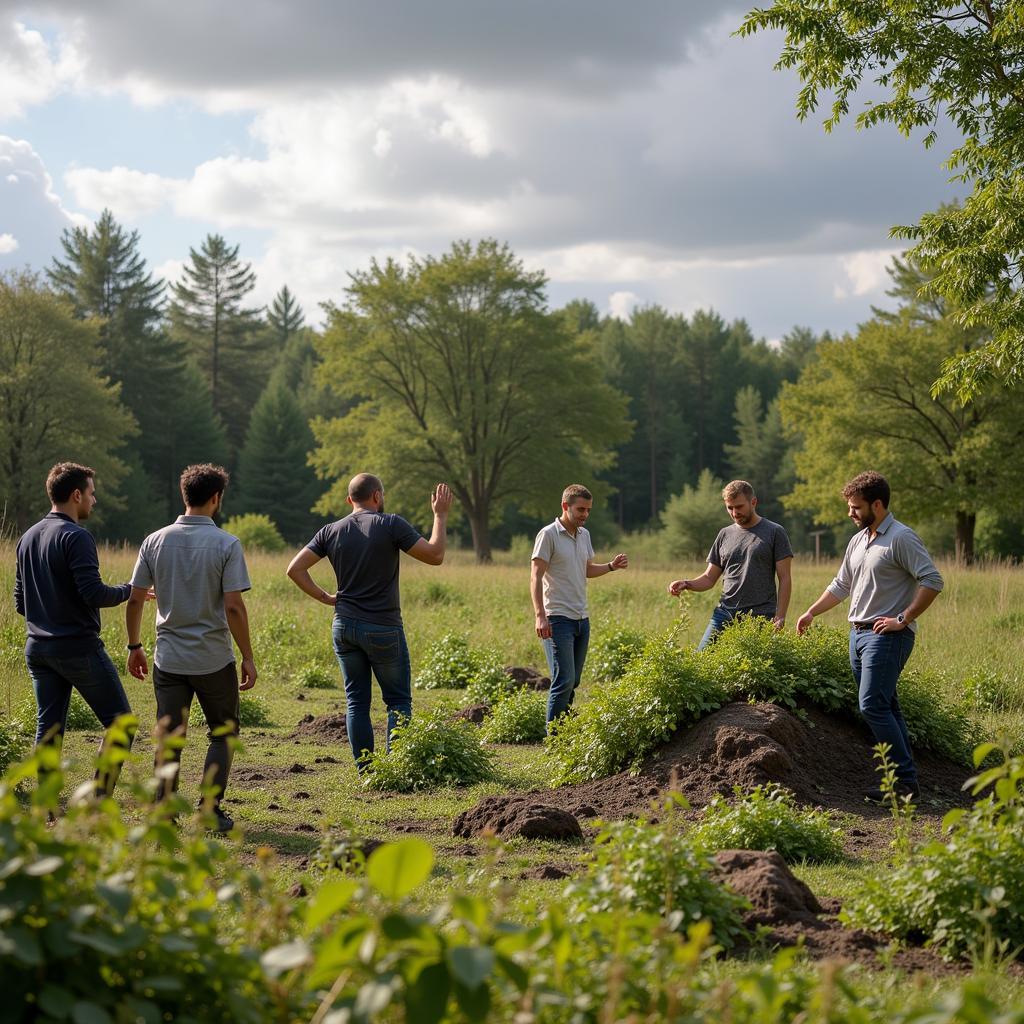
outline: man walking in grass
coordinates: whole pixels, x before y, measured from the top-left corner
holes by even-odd
[[[95,540],[79,523],[89,518],[96,503],[95,473],[90,467],[65,461],[52,467],[45,482],[52,509],[17,542],[14,594],[16,611],[26,619],[27,637],[25,655],[37,702],[36,746],[45,741],[60,743],[65,728],[72,691],[77,689],[106,729],[118,717],[132,712],[124,688],[100,637],[101,622],[99,609],[119,605],[129,598],[129,583],[109,587],[101,579]],[[117,772],[97,777],[97,791],[110,793],[116,782]]]
[[[186,512],[172,524],[150,535],[142,542],[133,575],[126,615],[129,654],[128,671],[139,680],[145,678],[149,666],[140,636],[145,592],[153,586],[157,603],[156,636],[153,676],[158,725],[164,735],[186,732],[193,697],[199,701],[208,725],[208,746],[203,779],[212,789],[216,831],[231,831],[234,823],[221,807],[233,756],[232,740],[239,732],[239,692],[253,688],[257,678],[243,593],[251,587],[240,540],[217,527],[213,517],[220,511],[229,476],[222,467],[206,464],[188,466],[179,481]],[[178,771],[169,779],[160,777],[157,796],[162,799],[178,788]],[[169,763],[177,765],[180,751],[160,748],[157,755],[157,768]],[[241,682],[236,668],[232,636],[241,654]]]
[[[858,474],[842,490],[849,516],[859,529],[850,541],[836,577],[797,622],[797,632],[803,635],[816,617],[850,597],[849,620],[851,624],[849,648],[851,666],[858,689],[859,709],[878,743],[889,745],[889,756],[895,763],[897,795],[912,800],[920,793],[908,732],[897,697],[897,682],[915,643],[916,621],[943,589],[943,580],[918,535],[889,512],[890,486],[883,476],[871,471]],[[886,796],[878,788],[865,793],[866,799],[881,803]]]
[[[782,526],[757,514],[757,498],[751,484],[743,480],[734,480],[723,488],[722,497],[733,524],[720,530],[708,555],[706,571],[698,578],[672,581],[667,588],[674,597],[687,590],[698,592],[708,591],[723,576],[722,595],[697,649],[704,650],[737,615],[747,615],[771,619],[778,630],[784,627],[792,590],[792,549],[786,532]]]
[[[362,472],[350,480],[346,499],[352,510],[346,517],[322,528],[292,560],[286,573],[305,594],[334,609],[333,644],[343,677],[347,704],[347,732],[353,754],[360,771],[375,745],[370,713],[373,674],[377,678],[387,710],[387,742],[398,719],[412,716],[410,659],[400,609],[399,569],[401,551],[426,564],[442,565],[446,549],[446,523],[453,496],[447,484],[439,483],[430,498],[434,521],[429,541],[402,517],[384,512],[384,487],[378,476]],[[312,579],[309,569],[327,556],[336,575],[337,592],[328,593]]]
[[[561,515],[537,534],[532,556],[531,595],[535,616],[536,635],[541,639],[551,676],[547,713],[548,727],[570,708],[582,676],[589,643],[590,629],[587,599],[587,580],[628,567],[627,554],[619,553],[610,562],[597,564],[593,560],[595,555],[589,532],[584,526],[590,515],[593,503],[592,493],[583,484],[571,484],[562,493]]]

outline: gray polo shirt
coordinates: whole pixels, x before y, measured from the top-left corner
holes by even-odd
[[[142,543],[131,581],[133,587],[155,589],[157,607],[155,664],[165,672],[197,675],[213,673],[234,662],[235,656],[224,608],[224,593],[248,591],[251,586],[240,541],[216,526],[208,516],[180,515],[174,523],[148,536]]]
[[[876,537],[871,541],[869,528],[862,529],[850,540],[838,573],[826,590],[838,599],[851,598],[848,619],[855,623],[868,623],[883,617],[895,617],[909,606],[921,585],[935,591],[943,590],[943,580],[921,540],[913,530],[888,513],[877,527]],[[912,621],[910,628],[916,631],[917,623]]]
[[[576,621],[588,617],[586,563],[594,557],[594,551],[589,533],[584,527],[578,528],[575,535],[569,533],[559,518],[538,532],[532,558],[540,558],[549,565],[543,579],[543,603],[546,614],[564,616]]]

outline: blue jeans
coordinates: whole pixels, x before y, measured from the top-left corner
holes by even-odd
[[[377,679],[387,711],[387,738],[389,746],[392,731],[400,717],[411,718],[412,710],[410,657],[402,626],[380,625],[350,618],[336,617],[333,624],[333,644],[343,677],[347,702],[347,731],[353,754],[358,764],[366,751],[374,752],[374,736],[370,716],[372,689],[371,671]]]
[[[589,618],[575,620],[564,616],[554,615],[549,617],[551,637],[542,640],[551,678],[546,718],[549,724],[571,707],[575,691],[580,682],[589,644],[590,630]]]
[[[132,713],[129,703],[116,669],[103,646],[98,644],[94,649],[75,655],[45,655],[26,652],[26,664],[33,683],[37,704],[36,745],[46,742],[60,743],[65,729],[72,689],[76,689],[94,712],[104,728],[110,726],[119,716]],[[109,793],[116,782],[118,771],[108,776],[97,775],[98,788]]]
[[[849,647],[852,671],[858,687],[859,710],[870,728],[877,743],[887,743],[890,748],[889,757],[894,762],[898,780],[901,784],[915,785],[917,781],[916,770],[911,752],[909,734],[900,707],[897,695],[897,681],[912,652],[915,638],[913,631],[908,628],[901,631],[879,635],[870,630],[851,630]]]
[[[709,646],[720,632],[740,614],[751,615],[755,613],[728,610],[719,605],[713,610],[711,618],[702,639],[698,645],[697,650],[704,650]],[[771,618],[773,616],[758,614],[753,617]]]

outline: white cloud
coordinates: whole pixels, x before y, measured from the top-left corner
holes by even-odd
[[[27,107],[44,102],[58,91],[64,78],[59,56],[54,56],[41,33],[13,20],[0,22],[0,118],[22,117]]]
[[[631,317],[633,309],[641,302],[640,298],[636,293],[626,290],[613,292],[609,297],[607,309],[609,315],[626,321]]]
[[[882,291],[884,285],[888,283],[887,269],[894,257],[900,254],[899,249],[877,249],[857,252],[843,256],[840,260],[840,266],[845,275],[845,281],[835,284],[834,293],[837,299],[844,299],[850,296],[861,297]]]
[[[19,244],[16,238],[11,233],[0,233],[0,254],[7,254],[15,252],[19,248]]]
[[[133,170],[123,166],[117,166],[107,171],[90,168],[73,168],[65,173],[64,180],[78,205],[97,213],[108,208],[120,219],[132,220],[151,212],[172,201],[183,186],[181,182],[156,174]]]

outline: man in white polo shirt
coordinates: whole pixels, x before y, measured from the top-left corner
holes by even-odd
[[[582,484],[573,484],[565,489],[562,496],[560,517],[537,534],[532,557],[531,593],[536,619],[536,632],[543,644],[551,676],[547,713],[548,726],[571,707],[575,691],[581,679],[589,642],[590,628],[587,605],[587,580],[628,566],[627,554],[619,553],[608,563],[595,564],[590,534],[584,527],[592,508],[592,493]]]

